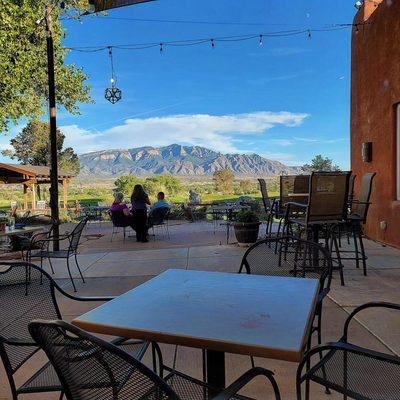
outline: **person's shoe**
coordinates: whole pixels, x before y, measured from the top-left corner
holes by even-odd
[[[146,238],[141,241],[141,242],[145,243],[150,241]]]

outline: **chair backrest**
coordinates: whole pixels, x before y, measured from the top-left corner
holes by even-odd
[[[124,213],[122,210],[108,210],[108,214],[111,220],[114,227],[124,227],[128,226]]]
[[[259,241],[250,247],[244,254],[239,272],[259,275],[319,279],[320,283],[320,291],[330,288],[332,276],[332,261],[329,252],[322,246],[313,242],[304,240],[289,236],[286,237],[272,238]]]
[[[307,211],[306,222],[344,220],[347,214],[348,189],[349,185],[348,184],[351,172],[312,172],[310,179],[309,204]]]
[[[78,248],[81,236],[84,229],[88,221],[87,217],[81,220],[76,226],[70,234],[70,240],[69,251],[72,252],[76,252]]]
[[[270,213],[270,209],[269,198],[268,192],[265,180],[260,178],[258,180],[260,188],[260,190],[262,195],[262,199],[264,207],[265,212],[268,214]]]
[[[60,312],[57,305],[55,297],[55,284],[52,278],[40,268],[28,263],[22,262],[17,263],[0,263],[0,354],[10,380],[13,374],[39,349],[35,345],[27,346],[23,346],[21,342],[28,342],[33,344],[31,337],[28,331],[28,325],[30,321],[36,318],[53,319],[57,319],[61,318]],[[19,345],[13,344],[19,342]]]
[[[179,399],[172,389],[159,377],[153,372],[137,360],[111,344],[89,334],[76,327],[61,321],[33,321],[29,326],[29,331],[34,339],[46,353],[57,373],[67,400],[87,400],[100,399],[104,400],[131,399]]]
[[[348,202],[350,205],[354,198],[354,188],[356,177],[356,175],[352,174],[351,175],[349,179],[348,196]]]
[[[370,199],[372,191],[372,186],[373,180],[377,173],[373,172],[374,173],[368,173],[364,174],[362,178],[360,194],[358,199],[359,203],[354,202],[352,206],[352,213],[358,215],[362,219],[364,223],[366,222],[369,206]]]
[[[280,209],[281,213],[285,208],[285,205],[289,202],[294,202],[307,204],[308,200],[309,187],[310,177],[309,175],[281,175],[280,178]],[[293,211],[303,211],[305,209],[293,206],[291,209]]]
[[[167,219],[169,215],[170,211],[170,208],[168,207],[160,207],[153,209],[151,212],[151,218],[153,225],[160,225],[164,223]]]
[[[46,201],[44,200],[38,200],[36,206],[37,209],[42,210],[46,209]]]

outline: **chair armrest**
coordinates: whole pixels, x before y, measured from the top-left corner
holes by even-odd
[[[366,202],[358,200],[351,200],[350,203],[352,204],[356,204],[369,205],[373,203],[369,202]]]
[[[348,329],[351,321],[355,316],[357,314],[362,311],[366,309],[373,308],[384,308],[398,310],[400,311],[400,304],[393,303],[387,302],[368,302],[354,309],[353,311],[348,317],[345,322],[344,326],[343,335],[341,339],[342,340],[346,342],[347,342],[348,333]]]
[[[265,376],[270,382],[274,390],[276,400],[281,400],[279,389],[271,371],[260,367],[256,367],[251,369],[244,374],[240,377],[217,396],[212,399],[215,400],[228,400],[232,398],[236,394],[245,386],[255,378],[259,376]]]
[[[310,363],[311,359],[314,355],[318,354],[318,359],[317,364],[324,363],[324,359],[323,352],[328,352],[326,356],[329,357],[329,351],[341,351],[360,355],[383,361],[400,365],[400,358],[396,356],[389,354],[379,352],[365,348],[341,341],[338,341],[316,346],[311,349],[304,355],[303,359],[299,365],[297,371],[297,383],[302,381],[301,374],[304,367],[308,363]],[[311,369],[315,367],[312,365]]]
[[[35,342],[31,341],[28,341],[16,338],[5,338],[1,337],[0,339],[0,343],[1,342],[8,345],[17,346],[24,346],[38,347],[38,346]]]
[[[294,206],[306,208],[310,205],[302,203],[294,202],[288,202],[284,204],[287,206]]]
[[[115,296],[76,296],[69,293],[65,291],[59,286],[57,282],[53,282],[55,288],[63,295],[70,299],[74,300],[75,301],[87,301],[102,302],[114,300]]]

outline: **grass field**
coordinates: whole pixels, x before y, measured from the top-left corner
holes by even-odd
[[[99,203],[111,204],[113,200],[113,185],[108,182],[93,182],[95,183],[77,184],[71,184],[69,189],[68,198],[68,206],[73,207],[76,202],[94,205]],[[0,187],[0,209],[10,209],[10,205],[12,201],[17,201],[21,209],[23,198],[21,185],[4,185]],[[214,202],[235,201],[238,197],[245,196],[261,200],[261,196],[260,192],[255,192],[246,195],[229,193],[228,194],[216,193],[208,193],[200,194],[202,202],[207,203]],[[173,203],[179,203],[188,202],[189,196],[188,192],[192,185],[185,185],[184,190],[178,195],[170,197],[166,192],[167,200]],[[48,185],[43,185],[41,192],[41,198],[49,202],[49,189]],[[278,192],[270,192],[270,196],[277,196]],[[156,196],[150,196],[151,202],[156,200]],[[28,192],[28,202],[30,202],[31,196]],[[62,197],[62,193],[60,193],[60,198]]]

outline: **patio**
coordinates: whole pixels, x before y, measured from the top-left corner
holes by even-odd
[[[225,246],[225,228],[220,226],[214,234],[212,224],[206,222],[186,223],[177,221],[170,224],[171,239],[159,237],[147,243],[136,243],[135,238],[128,238],[123,242],[121,233],[110,242],[111,225],[105,222],[101,228],[98,224],[90,224],[86,229],[83,236],[79,259],[86,281],[85,285],[77,278],[78,295],[119,295],[139,285],[169,268],[237,273],[245,249],[233,244]],[[352,262],[345,269],[346,286],[342,287],[335,271],[329,298],[324,302],[323,342],[335,341],[341,336],[344,322],[349,313],[358,305],[374,300],[398,302],[398,288],[396,283],[400,278],[400,251],[366,240],[366,248],[368,256],[368,276],[364,277],[361,270],[357,270]],[[365,311],[351,328],[351,341],[361,346],[400,355],[400,340],[398,330],[400,323],[399,316],[389,311],[382,311]],[[176,358],[176,369],[184,371],[198,378],[202,377],[201,351],[196,349],[166,345],[161,345],[166,364],[173,365]],[[295,376],[297,367],[296,363],[262,359],[256,359],[256,365],[271,369],[275,374],[283,399],[295,399]],[[250,357],[227,354],[227,384],[250,368]],[[87,304],[77,304],[65,298],[60,298],[60,304],[63,314],[68,321],[90,309]],[[55,277],[65,290],[73,291],[65,267],[55,262]],[[245,393],[256,398],[263,398],[264,382],[256,380]],[[311,386],[311,398],[320,399],[327,398],[331,399],[342,398],[339,394],[326,395],[321,386]],[[8,383],[1,367],[0,380],[0,400],[10,399]],[[30,373],[29,368],[23,367],[18,375],[23,380]],[[40,355],[33,358],[28,365],[40,365],[43,359]],[[30,395],[22,398],[41,399],[43,395]],[[58,394],[50,395],[46,394],[46,398],[58,398]],[[67,231],[69,226],[62,226]],[[73,267],[73,274],[78,274]],[[95,237],[99,233],[104,236]]]

